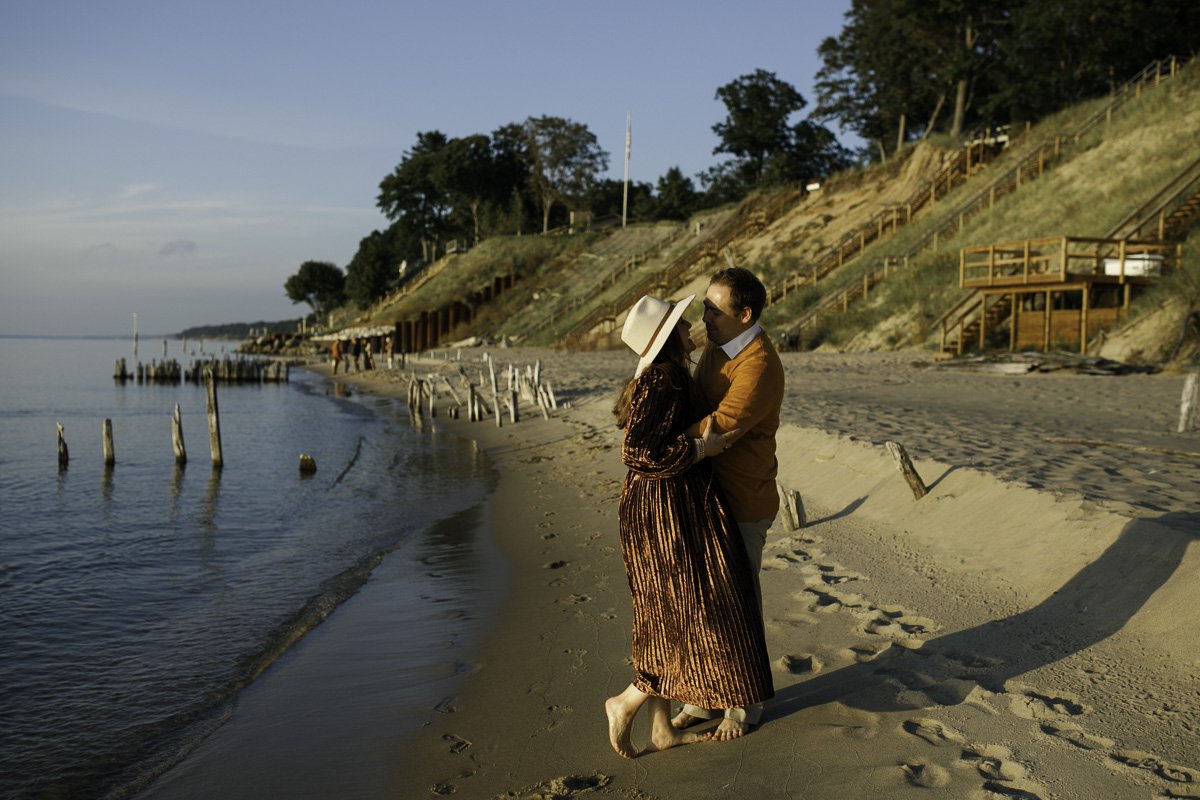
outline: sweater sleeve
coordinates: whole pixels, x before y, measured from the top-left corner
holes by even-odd
[[[623,463],[634,472],[647,478],[664,478],[680,474],[695,464],[695,454],[691,439],[681,431],[684,406],[683,387],[675,386],[669,376],[659,369],[648,369],[636,382],[631,400],[630,411],[621,452]]]
[[[774,370],[770,369],[766,358],[760,355],[736,363],[730,375],[730,383],[715,412],[717,429],[721,432],[739,429],[744,433],[750,431],[780,404],[783,392],[782,376],[776,375]]]

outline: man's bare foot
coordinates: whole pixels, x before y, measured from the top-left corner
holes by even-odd
[[[642,753],[653,753],[679,746],[695,743],[707,740],[707,736],[694,733],[680,733],[671,728],[670,733],[659,734],[652,732],[651,739]]]
[[[749,730],[749,724],[732,719],[724,718],[716,730],[710,734],[710,738],[715,741],[730,741],[744,736]]]
[[[704,718],[694,716],[681,710],[671,721],[672,727],[678,730],[684,729],[706,721]]]
[[[608,698],[605,702],[605,710],[608,722],[608,727],[610,742],[614,750],[623,757],[629,759],[635,758],[638,752],[633,749],[630,739],[630,731],[637,709],[630,710],[628,706],[622,702],[621,696]]]

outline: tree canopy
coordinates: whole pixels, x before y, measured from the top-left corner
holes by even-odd
[[[297,273],[287,279],[284,286],[287,297],[294,303],[307,303],[316,314],[323,314],[345,302],[344,286],[346,277],[339,268],[330,262],[310,260],[302,263]]]
[[[548,230],[551,209],[555,203],[561,203],[575,211],[596,180],[598,174],[608,168],[608,153],[601,149],[595,136],[585,125],[560,117],[542,116],[528,118],[524,124],[530,170],[530,180],[542,212],[543,232]]]
[[[823,41],[818,50],[823,65],[816,77],[817,103],[814,118],[835,121],[881,149],[939,129],[955,135],[975,125],[1008,123],[1041,117],[1079,100],[1102,94],[1128,79],[1154,58],[1193,52],[1200,37],[1200,5],[1191,0],[1069,0],[1049,3],[1038,0],[937,0],[853,0],[840,33]]]

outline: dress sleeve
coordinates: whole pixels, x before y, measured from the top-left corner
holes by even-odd
[[[630,410],[621,452],[623,463],[634,472],[647,478],[663,478],[681,474],[695,463],[695,451],[691,440],[682,430],[685,388],[672,385],[671,379],[657,368],[646,371],[636,382],[631,400]]]

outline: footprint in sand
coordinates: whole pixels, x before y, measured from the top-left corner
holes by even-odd
[[[1150,771],[1156,774],[1163,779],[1178,783],[1195,783],[1200,781],[1200,771],[1168,763],[1154,755],[1140,751],[1128,750],[1123,750],[1111,753],[1111,758],[1129,767]]]
[[[937,720],[930,718],[912,718],[901,724],[903,730],[936,746],[955,745],[963,745],[967,739],[960,733],[951,727]]]
[[[1017,690],[1010,700],[1010,708],[1014,714],[1024,719],[1041,720],[1053,720],[1063,716],[1082,716],[1090,710],[1072,694],[1064,692],[1048,693],[1033,688],[1010,683],[1006,688],[1010,691]]]
[[[790,673],[795,675],[802,674],[814,674],[820,671],[824,665],[822,661],[816,656],[810,653],[804,653],[796,655],[784,655],[779,662],[783,669]]]
[[[569,561],[562,560],[558,560],[543,564],[543,568],[546,569],[557,570],[569,565]]]
[[[1026,780],[1006,782],[989,780],[984,783],[984,790],[1005,798],[1015,798],[1015,800],[1042,800],[1045,796],[1045,788],[1036,783]]]
[[[576,775],[557,777],[532,786],[525,787],[516,792],[509,792],[501,796],[505,797],[554,798],[560,798],[564,800],[607,787],[612,781],[612,777],[601,773],[596,773],[592,775],[582,776]]]
[[[1116,744],[1113,740],[1087,733],[1079,726],[1069,722],[1063,721],[1061,722],[1043,722],[1040,727],[1043,733],[1066,741],[1084,750],[1092,750],[1109,748]]]
[[[450,752],[454,754],[460,753],[468,749],[472,746],[471,742],[453,734],[445,734],[441,738],[448,743]]]
[[[578,595],[572,594],[567,599],[562,601],[572,605],[585,603],[593,601],[591,597],[587,595]]]
[[[901,770],[905,773],[907,780],[914,785],[925,788],[933,788],[945,786],[950,783],[950,773],[944,768],[938,765],[930,763],[920,759],[907,759],[900,763]]]
[[[856,645],[849,648],[854,660],[859,663],[873,663],[892,647],[891,642],[885,643],[876,643]]]
[[[1025,780],[1027,776],[1027,771],[1022,765],[1012,759],[1011,751],[1001,745],[987,745],[977,746],[971,745],[963,748],[961,759],[972,765],[986,778],[998,781],[1012,782]]]
[[[455,698],[452,696],[447,696],[440,701],[433,709],[439,713],[448,714],[456,712]]]

